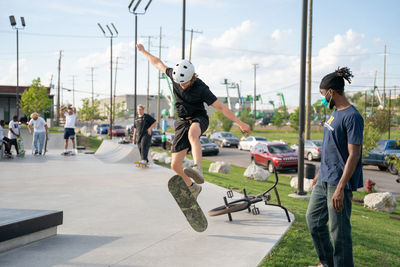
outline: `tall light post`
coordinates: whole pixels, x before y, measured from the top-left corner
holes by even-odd
[[[110,40],[110,129],[110,139],[112,139],[112,130],[113,114],[113,110],[112,106],[113,102],[112,91],[113,93],[112,75],[112,71],[113,65],[112,61],[113,61],[112,57],[113,47],[113,38],[115,38],[118,36],[118,32],[116,28],[112,22],[111,24],[112,28],[113,28],[115,32],[115,34],[107,24],[106,27],[108,30],[109,34],[107,34],[103,28],[100,24],[101,23],[97,23],[100,29],[103,33],[104,37],[109,38]]]
[[[143,12],[137,12],[137,10],[142,0],[136,0],[132,0],[129,5],[128,8],[129,12],[135,15],[135,54],[134,65],[135,67],[134,74],[134,117],[136,120],[137,114],[137,108],[136,110],[137,104],[137,46],[136,48],[137,42],[137,16],[140,15],[144,15],[149,7],[152,1],[153,0],[149,0],[145,7]],[[136,1],[136,3],[133,7],[133,5],[135,1]],[[133,9],[131,10],[132,5]]]
[[[16,112],[19,120],[19,30],[20,30],[24,29],[26,25],[25,22],[24,17],[20,17],[22,27],[17,27],[17,24],[14,16],[13,15],[9,16],[11,27],[16,30],[16,40],[17,60],[17,77],[16,96]]]

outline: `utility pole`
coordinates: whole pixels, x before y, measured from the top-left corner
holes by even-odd
[[[117,55],[116,60],[115,72],[114,85],[114,92],[113,101],[114,111],[113,118],[115,121],[116,107],[116,92],[117,78],[118,62],[119,57]]]
[[[374,80],[373,95],[373,100],[372,98],[373,103],[372,104],[372,108],[371,115],[373,115],[373,111],[375,103],[375,95],[376,85],[377,71],[375,71]]]
[[[383,88],[383,106],[385,109],[386,92],[385,94],[386,80],[386,45],[385,43],[384,50],[384,71]]]
[[[75,75],[72,75],[72,87],[73,99],[72,103],[73,101],[73,107],[75,107],[75,88],[74,90],[75,86]]]
[[[94,81],[93,77],[93,73],[94,69],[95,68],[91,67],[91,82],[92,90],[91,94],[92,106],[93,108],[94,102],[94,85],[93,81]]]
[[[57,102],[56,119],[56,125],[59,126],[60,126],[60,91],[61,93],[60,84],[60,80],[61,64],[62,50],[59,51],[58,69],[58,85],[57,98]]]
[[[305,124],[305,139],[310,141],[311,125],[311,72],[312,49],[312,14],[313,0],[310,0],[308,15],[309,19],[308,28],[308,41],[307,62],[307,92],[305,116],[306,119]]]
[[[161,112],[160,107],[160,99],[161,95],[160,91],[161,75],[162,75],[160,71],[158,71],[158,86],[157,103],[157,129],[161,128],[160,127],[160,123],[161,115],[160,117]],[[162,48],[168,48],[164,46],[162,46],[162,28],[160,25],[159,43],[158,50],[159,48],[159,55],[158,55],[161,60],[161,53]]]
[[[148,69],[147,76],[147,87],[146,104],[146,108],[148,112],[149,110],[149,93],[150,73],[150,61],[147,61],[147,71]],[[157,38],[153,36],[141,36],[144,38],[148,38],[148,50],[146,51],[150,52],[151,37],[152,38]]]
[[[198,31],[193,29],[189,30],[185,30],[191,33],[190,41],[189,54],[189,61],[191,62],[192,49],[193,33],[197,33],[201,34],[203,33],[202,31]]]
[[[229,94],[228,79],[225,78],[223,83],[222,84],[226,86],[227,98],[228,107],[231,111],[232,110],[230,96]]]
[[[388,116],[389,120],[388,125],[388,139],[390,139],[391,135],[390,136],[391,132],[390,134],[391,118],[391,88],[389,91],[389,109]]]
[[[254,112],[253,110],[254,118],[254,122],[256,122],[256,97],[257,99],[256,90],[256,71],[258,64],[256,63],[257,64],[253,64],[254,68],[254,95],[253,100]]]
[[[185,38],[186,22],[186,0],[183,0],[183,4],[182,21],[182,59],[185,59]]]

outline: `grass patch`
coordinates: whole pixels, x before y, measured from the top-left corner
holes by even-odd
[[[88,137],[83,135],[79,133],[77,133],[78,143],[78,145],[82,145],[86,147],[86,149],[96,152],[102,142],[102,140],[100,140],[95,137]]]
[[[362,204],[358,203],[353,203],[351,220],[352,226],[353,250],[355,266],[397,266],[400,261],[400,251],[399,247],[400,229],[400,221],[394,220],[388,217],[393,216],[400,217],[400,211],[393,214],[379,213],[364,208]],[[293,193],[294,189],[290,187],[290,178],[282,174],[279,174],[279,183],[277,187],[279,192],[282,204],[295,216],[295,220],[290,228],[270,254],[264,258],[261,266],[301,266],[316,265],[319,261],[317,256],[306,224],[305,215],[308,205],[308,201],[296,199],[288,197],[288,194]],[[241,190],[245,187],[249,194],[257,194],[261,193],[271,186],[272,182],[265,182],[250,180],[243,176],[245,168],[235,166],[231,166],[231,174],[209,173],[208,171],[209,165],[213,162],[203,159],[202,163],[205,180],[214,184],[227,188],[232,188]],[[354,192],[354,197],[363,198],[366,193],[360,192]],[[164,152],[163,150],[152,148],[153,151]],[[169,164],[164,164],[158,164],[169,168]],[[273,193],[271,202],[275,201]],[[216,207],[222,203],[216,203]]]

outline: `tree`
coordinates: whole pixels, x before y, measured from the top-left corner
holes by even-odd
[[[115,122],[116,119],[121,118],[126,118],[128,113],[128,111],[126,108],[126,103],[127,102],[123,101],[119,103],[114,104],[116,105],[114,106],[113,107],[113,121]],[[105,107],[108,120],[109,119],[110,109],[109,105],[105,104]]]
[[[290,121],[290,125],[293,129],[297,131],[299,127],[299,107],[297,107],[294,112],[290,114],[289,121]]]
[[[222,114],[221,112],[217,110],[215,113],[216,118],[222,123],[222,127],[223,131],[229,132],[231,129],[233,125],[233,122]]]
[[[253,130],[254,126],[254,120],[250,115],[250,108],[246,107],[248,108],[243,108],[243,109],[239,117],[239,119],[243,122],[247,124],[251,127],[251,130]]]
[[[78,116],[82,121],[89,122],[93,123],[94,120],[100,118],[100,110],[99,112],[100,101],[96,99],[93,100],[93,103],[90,102],[89,98],[85,98],[81,100],[82,102],[82,106],[78,111]]]
[[[282,127],[285,122],[287,122],[289,115],[285,106],[280,106],[279,108],[275,109],[273,121],[273,125],[278,127],[278,128]]]
[[[373,118],[373,122],[375,126],[379,131],[380,133],[384,133],[388,131],[388,129],[390,121],[389,113],[387,109],[378,109],[375,113]]]
[[[20,105],[23,112],[28,116],[33,112],[42,113],[49,113],[52,101],[49,96],[46,87],[41,84],[40,78],[38,78],[33,80],[31,85],[29,89],[24,92],[21,97]]]
[[[363,150],[362,155],[363,157],[367,157],[369,151],[373,149],[377,146],[377,142],[380,138],[382,134],[376,126],[375,122],[372,118],[367,118],[365,121],[364,125],[363,140]]]

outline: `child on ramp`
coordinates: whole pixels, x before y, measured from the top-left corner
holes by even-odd
[[[207,130],[209,123],[209,119],[204,106],[204,102],[218,110],[226,117],[237,123],[241,130],[249,135],[251,127],[237,118],[231,110],[219,101],[209,88],[198,76],[195,72],[194,66],[187,60],[182,60],[176,64],[173,68],[167,67],[162,61],[145,50],[142,44],[137,45],[138,50],[144,54],[153,66],[168,76],[171,80],[173,84],[173,90],[178,118],[175,122],[175,137],[171,148],[172,154],[172,158],[171,167],[177,174],[181,176],[195,198],[198,196],[202,189],[199,184],[204,183],[204,179],[201,165],[202,155],[202,151],[199,137]],[[191,149],[194,161],[194,165],[183,169],[182,164],[185,157],[189,149]]]

